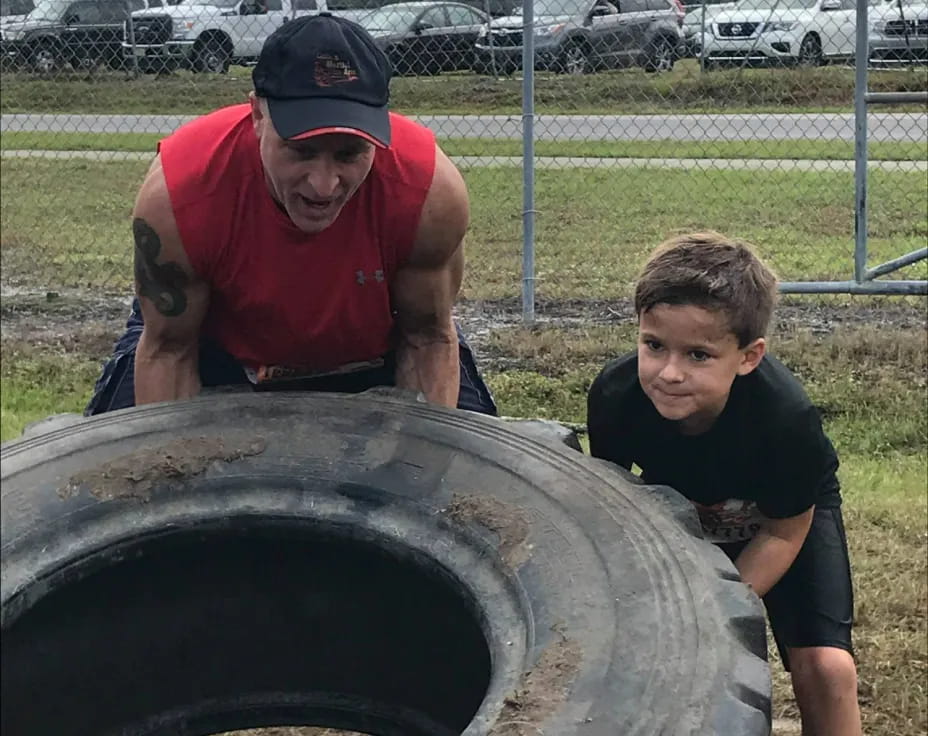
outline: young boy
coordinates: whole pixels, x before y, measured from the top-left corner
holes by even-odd
[[[691,500],[699,514],[706,538],[718,544],[733,560],[743,580],[764,600],[777,645],[792,681],[801,714],[803,736],[861,736],[856,677],[851,641],[853,598],[847,547],[841,514],[836,452],[821,428],[820,417],[793,374],[766,351],[765,335],[776,299],[776,278],[747,245],[710,232],[675,237],[658,248],[646,265],[635,289],[635,306],[639,322],[638,351],[608,363],[592,385],[588,397],[588,422],[591,453],[629,469],[637,463],[646,482],[671,486]]]

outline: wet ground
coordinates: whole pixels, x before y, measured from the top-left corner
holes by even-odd
[[[83,294],[6,293],[0,300],[0,330],[4,341],[22,341],[37,346],[46,344],[102,357],[110,351],[113,342],[122,330],[129,310],[129,297]],[[840,327],[867,326],[887,330],[924,327],[928,321],[925,298],[913,297],[785,297],[777,309],[773,331],[808,330],[816,334],[827,334]],[[495,331],[523,327],[522,307],[518,298],[487,301],[460,301],[456,307],[455,314],[475,352],[482,369],[513,368],[512,359],[495,353],[490,338]],[[627,325],[634,322],[633,304],[627,298],[547,300],[536,304],[534,325],[539,328],[581,329],[592,326]]]

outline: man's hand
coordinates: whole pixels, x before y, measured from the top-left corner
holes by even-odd
[[[758,596],[763,597],[780,579],[793,563],[805,540],[812,522],[815,506],[796,516],[780,519],[764,519],[761,528],[754,537],[744,548],[735,561],[735,565],[741,575],[742,580],[750,586]]]
[[[452,319],[452,307],[459,291],[463,273],[463,241],[469,220],[469,206],[466,188],[462,177],[453,164],[441,151],[437,150],[434,176],[423,210],[415,242],[408,260],[398,271],[391,292],[392,300],[396,313],[396,386],[422,391],[430,402],[450,407],[457,405],[460,382],[459,351],[457,336]]]
[[[198,357],[200,328],[208,305],[208,287],[193,272],[184,250],[176,224],[159,158],[153,164],[139,193],[133,213],[133,232],[135,243],[135,283],[144,322],[144,328],[136,351],[135,368],[135,399],[137,405],[193,397],[200,391]]]

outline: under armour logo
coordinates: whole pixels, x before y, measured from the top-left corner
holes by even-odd
[[[358,270],[356,273],[356,282],[360,285],[364,285],[370,278],[363,270]],[[384,275],[383,270],[379,269],[374,271],[372,279],[379,283],[384,281]]]

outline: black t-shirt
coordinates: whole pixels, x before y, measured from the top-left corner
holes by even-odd
[[[834,448],[822,429],[820,417],[797,380],[784,365],[768,354],[753,372],[735,379],[725,409],[708,431],[697,436],[679,433],[677,422],[662,418],[640,386],[637,371],[637,353],[629,354],[607,364],[593,383],[588,395],[588,423],[591,454],[630,469],[634,462],[641,468],[644,482],[670,486],[695,503],[707,538],[717,542],[738,542],[753,537],[763,517],[784,518],[800,514],[813,505],[824,508],[841,504],[837,476],[838,460]]]

